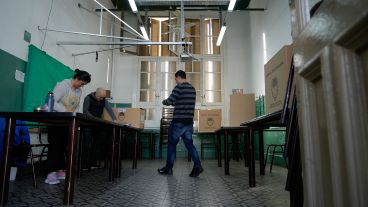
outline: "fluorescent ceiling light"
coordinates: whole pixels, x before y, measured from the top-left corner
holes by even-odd
[[[140,31],[141,29],[142,34],[146,40],[149,40],[149,38],[146,30],[144,26],[140,26]]]
[[[221,28],[219,36],[217,41],[216,46],[220,46],[226,30],[227,26],[225,25],[224,24]]]
[[[231,12],[232,12],[235,6],[236,0],[230,0],[229,6],[228,7],[228,11]]]
[[[129,0],[129,3],[131,8],[134,13],[137,13],[138,11],[137,7],[135,3],[135,0]]]

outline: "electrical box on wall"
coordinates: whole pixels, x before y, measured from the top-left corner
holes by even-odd
[[[31,41],[31,33],[29,33],[29,32],[25,30],[24,33],[24,41],[28,42],[29,44]]]

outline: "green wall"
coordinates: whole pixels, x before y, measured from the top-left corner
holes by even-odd
[[[0,69],[1,73],[0,78],[0,92],[1,96],[0,101],[0,111],[22,111],[23,89],[23,83],[15,80],[15,71],[17,70],[21,71],[25,73],[26,71],[26,62],[10,54],[5,51],[0,49]]]

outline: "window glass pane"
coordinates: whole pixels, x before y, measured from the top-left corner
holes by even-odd
[[[185,72],[200,72],[200,61],[192,61],[190,62],[185,62]]]
[[[156,109],[154,108],[145,108],[146,121],[147,120],[154,120],[158,119],[156,117]]]
[[[205,76],[205,90],[221,90],[221,74],[213,73],[206,73]]]
[[[169,22],[169,18],[167,17],[150,17],[148,23],[148,30],[149,36],[151,41],[156,42],[165,42],[172,41],[171,39],[170,41],[170,36],[174,35],[174,29],[170,28]],[[169,51],[169,45],[153,45],[151,46],[140,46],[139,49],[138,54],[141,56],[175,56],[175,54]]]
[[[142,61],[141,64],[141,72],[156,72],[156,62],[144,61]]]
[[[185,21],[185,31],[187,36],[200,36],[200,19],[192,19],[186,18]]]
[[[167,99],[170,95],[172,91],[173,90],[163,90],[165,91],[161,91],[161,96],[162,100]]]
[[[161,33],[161,27],[160,21],[157,20],[153,18],[151,18],[151,22],[150,24],[151,28],[151,32],[150,39],[151,41],[156,42],[160,41]],[[149,47],[149,48],[151,52],[150,53],[151,56],[160,56],[160,49],[161,49],[159,45],[153,45]]]
[[[140,89],[152,89],[154,90],[156,86],[156,74],[154,73],[141,73]]]
[[[204,71],[207,72],[214,72],[218,73],[221,72],[221,62],[219,61],[206,61],[204,64]]]
[[[161,63],[161,90],[166,91],[170,91],[174,88],[176,84],[175,81],[176,63],[175,61],[165,61]]]
[[[192,72],[192,62],[185,62],[185,72]]]
[[[220,30],[220,24],[219,19],[207,18],[205,20],[205,27],[204,25],[205,31],[205,43],[204,54],[220,54],[220,47],[218,46],[216,46],[217,38],[219,34]]]
[[[186,36],[185,41],[190,42],[192,42],[192,46],[189,46],[189,52],[195,54],[200,54],[201,52],[200,48],[201,46],[200,41],[200,37],[187,37]]]
[[[200,62],[199,61],[195,61],[194,63],[193,61],[193,72],[200,72],[201,70],[200,69],[201,65],[200,67]]]
[[[185,22],[185,40],[193,43],[189,51],[190,52],[194,54],[199,54],[201,53],[200,46],[201,48],[200,39],[200,19],[186,19]]]
[[[155,91],[153,90],[141,90],[140,93],[140,102],[154,102],[155,100]]]
[[[200,90],[196,90],[196,103],[201,103],[202,102],[201,91]]]
[[[171,92],[172,90],[176,85],[175,79],[173,74],[166,73],[162,73],[161,76],[161,90],[165,91],[169,91]]]
[[[221,96],[221,91],[206,91],[205,96],[205,101],[208,103],[215,103],[220,102],[222,101]]]
[[[163,61],[161,64],[161,72],[172,73],[174,73],[175,75],[176,69],[176,62],[174,61]]]
[[[200,89],[200,73],[187,73],[187,81],[193,85],[196,89]]]

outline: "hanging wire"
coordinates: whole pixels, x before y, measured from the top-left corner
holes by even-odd
[[[46,25],[46,29],[49,29],[48,28],[48,26],[51,13],[53,6],[53,4],[54,0],[52,0],[51,3],[51,4],[48,16]],[[45,32],[45,33],[41,47],[41,51],[42,50],[44,45],[47,33],[47,30]]]

